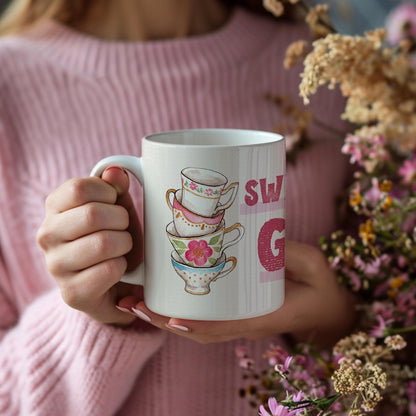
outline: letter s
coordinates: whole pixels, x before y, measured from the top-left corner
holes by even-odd
[[[257,186],[258,182],[255,180],[249,180],[246,184],[245,189],[246,187],[246,190],[249,195],[245,195],[245,203],[249,206],[253,206],[257,204],[258,200],[258,195],[254,188]]]

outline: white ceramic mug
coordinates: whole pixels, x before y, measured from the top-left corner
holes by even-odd
[[[231,129],[195,129],[191,130],[170,131],[150,135],[142,139],[142,157],[127,155],[110,156],[98,162],[90,174],[98,176],[109,166],[122,166],[133,174],[143,186],[144,194],[144,262],[135,270],[124,275],[121,281],[144,286],[144,296],[147,307],[156,313],[171,317],[200,320],[229,320],[250,318],[273,312],[282,305],[284,298],[284,236],[285,228],[284,203],[285,147],[284,138],[278,134],[260,131]],[[225,210],[222,220],[226,227],[238,223],[245,229],[244,237],[221,254],[216,263],[209,267],[197,268],[184,264],[180,256],[174,251],[166,233],[166,228],[172,221],[172,208],[166,205],[166,194],[169,189],[182,189],[182,174],[188,167],[204,171],[209,170],[223,176],[229,184],[234,184],[235,193],[225,204],[232,200]],[[184,271],[189,274],[186,282]]]

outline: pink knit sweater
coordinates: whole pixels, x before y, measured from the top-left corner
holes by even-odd
[[[88,175],[95,162],[110,154],[140,154],[140,138],[149,133],[173,129],[213,127],[271,130],[283,119],[275,105],[265,98],[266,93],[297,95],[299,72],[283,70],[282,61],[285,47],[301,35],[297,27],[255,16],[238,8],[224,27],[211,34],[180,40],[134,43],[102,41],[76,32],[53,21],[30,35],[6,38],[0,41],[0,398],[0,415],[17,415],[75,415],[193,415],[255,415],[256,411],[238,396],[238,389],[244,385],[234,352],[236,345],[246,344],[262,364],[261,353],[273,342],[278,342],[279,338],[256,341],[239,340],[232,342],[202,345],[142,323],[127,330],[103,325],[64,304],[53,279],[47,272],[43,255],[36,243],[36,233],[44,217],[44,200],[49,193],[69,178]],[[346,175],[346,160],[340,155],[339,144],[321,129],[311,129],[313,144],[299,154],[294,165],[289,165],[287,175],[287,237],[316,245],[318,237],[335,229],[335,196],[341,191]],[[330,123],[337,122],[341,109],[339,99],[329,92],[315,98],[312,107],[319,118]]]

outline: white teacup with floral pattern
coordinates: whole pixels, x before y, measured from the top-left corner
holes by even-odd
[[[220,173],[209,169],[188,167],[181,171],[182,191],[182,205],[193,213],[206,217],[210,217],[222,210],[229,208],[233,203],[238,191],[238,182],[232,183],[226,188],[224,188],[227,182],[227,178]],[[231,191],[231,195],[226,203],[220,204],[220,197]]]
[[[218,229],[213,233],[201,236],[189,237],[184,237],[180,236],[174,226],[173,222],[169,223],[166,229],[168,237],[173,247],[184,263],[190,266],[200,268],[212,267],[222,255],[225,249],[235,244],[240,241],[244,234],[244,227],[238,223],[226,228],[223,220]],[[224,244],[224,236],[235,229],[238,234],[232,239]]]
[[[214,232],[219,226],[224,216],[224,209],[212,217],[204,217],[191,212],[182,205],[182,190],[169,189],[166,194],[166,201],[173,214],[173,221],[178,234],[184,237],[200,236]],[[173,203],[170,200],[170,194],[174,194]]]
[[[185,282],[185,290],[189,293],[197,295],[204,295],[210,292],[210,283],[230,273],[236,266],[237,261],[235,257],[226,258],[225,254],[223,253],[216,263],[210,267],[202,268],[192,267],[183,263],[181,258],[176,251],[172,251],[171,256],[171,261],[175,271]],[[225,269],[225,264],[231,262],[230,268]]]

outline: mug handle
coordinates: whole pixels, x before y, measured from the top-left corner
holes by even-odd
[[[239,183],[235,182],[236,183],[232,183],[226,188],[222,191],[221,196],[226,194],[227,193],[232,189],[232,193],[230,197],[226,203],[218,205],[215,210],[214,213],[215,214],[220,211],[229,208],[233,203],[237,194]]]
[[[224,265],[224,269],[218,274],[216,278],[211,281],[214,282],[220,278],[225,276],[231,272],[233,271],[236,266],[237,262],[237,260],[234,256],[227,258],[225,262],[226,263],[230,261],[233,263],[226,271]]]
[[[173,206],[171,202],[170,201],[170,195],[171,193],[175,193],[177,191],[174,189],[168,189],[168,191],[166,193],[166,200],[167,204],[171,211],[172,209],[173,211]]]
[[[226,234],[231,231],[236,230],[238,231],[238,235],[233,239],[223,245],[221,250],[221,254],[223,253],[225,249],[235,244],[241,240],[244,235],[245,229],[240,223],[237,223],[229,227],[224,230],[224,240]]]
[[[100,177],[105,169],[111,166],[119,166],[124,168],[131,172],[135,176],[143,187],[143,177],[142,158],[128,155],[114,155],[103,159],[98,162],[91,171],[90,176],[95,176]],[[137,268],[124,274],[120,281],[131,284],[138,285],[144,285],[144,260]]]

